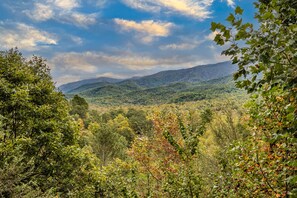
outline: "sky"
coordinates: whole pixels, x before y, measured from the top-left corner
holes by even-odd
[[[186,68],[206,64],[227,61],[228,57],[221,56],[222,47],[216,46],[213,41],[214,35],[210,30],[210,25],[212,21],[224,23],[228,15],[233,11],[236,6],[241,6],[244,10],[243,18],[247,21],[253,21],[254,10],[252,0],[12,0],[1,0],[0,9],[0,50],[6,50],[16,47],[27,57],[34,55],[41,56],[46,59],[56,85],[86,79],[100,77],[125,78],[148,75],[164,70]]]

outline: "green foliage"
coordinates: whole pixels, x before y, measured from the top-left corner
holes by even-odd
[[[129,104],[140,105],[150,105],[155,104],[174,103],[178,103],[192,101],[196,101],[210,99],[218,97],[232,93],[232,94],[236,94],[238,90],[235,85],[230,76],[222,78],[205,82],[182,82],[161,86],[151,88],[143,87],[136,85],[132,86],[127,83],[131,82],[124,82],[120,84],[114,84],[97,88],[92,89],[80,92],[80,94],[84,97],[91,103],[99,105],[125,105]],[[68,98],[72,96],[71,94],[67,94]]]
[[[147,115],[146,114],[143,110],[139,110],[131,108],[129,108],[127,113],[126,115],[129,120],[129,124],[136,134],[150,136],[152,132],[153,125],[152,121],[147,119]]]
[[[206,110],[200,114],[196,111],[190,112],[184,111],[180,111],[178,116],[175,108],[170,107],[160,112],[158,111],[153,112],[151,116],[154,124],[154,132],[150,137],[143,136],[136,138],[128,152],[130,157],[136,162],[136,167],[138,171],[137,177],[137,183],[141,189],[136,189],[136,192],[143,197],[199,197],[202,191],[203,181],[197,163],[199,159],[199,137],[203,135],[206,129],[206,125],[211,121],[212,114],[210,110]]]
[[[95,124],[89,126],[90,131],[93,133],[93,137],[91,137],[91,144],[93,152],[96,154],[101,161],[101,166],[105,166],[106,165],[111,161],[116,158],[125,158],[125,150],[127,147],[128,142],[127,141],[124,136],[120,135],[117,130],[117,129],[116,125],[115,127],[112,122],[110,122],[106,124],[101,124],[100,126]]]
[[[65,91],[67,97],[71,99],[75,93],[86,98],[90,103],[100,105],[129,105],[133,104],[142,105],[146,105],[170,103],[178,103],[192,101],[196,101],[215,98],[227,94],[231,93],[233,94],[238,92],[230,76],[234,72],[236,67],[231,65],[229,61],[221,63],[200,66],[187,69],[166,71],[147,76],[120,81],[101,81],[100,79],[91,79],[72,83],[61,86],[60,88]]]
[[[200,117],[200,121],[197,127],[195,127],[192,125],[186,124],[183,122],[181,117],[178,117],[178,121],[179,131],[182,138],[182,143],[178,143],[178,142],[169,131],[165,130],[163,134],[166,139],[178,154],[179,156],[184,162],[182,166],[178,168],[178,174],[172,174],[168,171],[168,180],[165,186],[166,191],[169,191],[170,197],[174,196],[181,197],[199,197],[201,193],[202,179],[197,170],[195,170],[195,161],[197,157],[199,146],[199,138],[204,134],[206,130],[206,126],[212,119],[212,113],[209,108],[201,113]]]
[[[221,63],[212,64],[206,65],[202,65],[186,69],[164,71],[151,75],[123,80],[119,80],[108,78],[101,77],[96,79],[90,79],[66,84],[59,87],[64,93],[73,93],[71,94],[80,93],[86,91],[90,94],[97,94],[101,92],[105,92],[109,90],[113,90],[115,92],[120,92],[122,87],[123,91],[129,91],[160,87],[178,83],[182,82],[186,83],[195,82],[203,82],[222,78],[232,74],[235,71],[236,67],[231,65],[230,62],[223,62]]]
[[[169,131],[165,130],[163,135],[180,156],[183,160],[187,161],[192,159],[197,153],[198,145],[199,141],[198,137],[202,136],[204,133],[206,129],[206,124],[207,124],[211,121],[212,117],[212,112],[208,109],[201,113],[200,118],[201,122],[199,123],[198,127],[188,126],[185,125],[182,120],[180,116],[178,119],[179,129],[179,131],[183,139],[183,146],[179,145],[172,135]]]
[[[0,53],[0,113],[1,117],[0,136],[0,170],[1,174],[0,189],[0,196],[12,197],[30,197],[34,191],[41,196],[53,195],[54,194],[64,196],[70,195],[72,193],[78,194],[82,192],[87,193],[92,193],[92,174],[89,172],[95,168],[87,154],[83,153],[77,144],[77,137],[78,131],[76,125],[71,119],[68,114],[68,103],[65,99],[62,93],[55,91],[55,87],[49,74],[49,70],[46,65],[43,59],[34,56],[31,60],[24,59],[20,53],[16,50],[5,51]],[[85,171],[80,171],[82,167]]]
[[[96,193],[97,197],[121,197],[134,198],[139,197],[138,194],[141,194],[136,190],[137,186],[137,180],[140,178],[137,178],[137,171],[136,167],[134,163],[129,161],[127,162],[117,159],[111,163],[107,166],[103,167],[101,171],[100,179],[97,183],[96,188]]]
[[[231,43],[230,47],[222,53],[225,55],[232,56],[232,64],[238,64],[239,68],[238,72],[234,74],[235,80],[249,76],[247,79],[238,81],[238,86],[245,88],[250,92],[265,88],[267,91],[276,86],[284,84],[284,89],[289,90],[296,85],[296,38],[297,34],[296,15],[296,2],[288,0],[273,0],[268,3],[254,3],[258,11],[255,16],[261,26],[256,30],[253,25],[249,23],[242,23],[240,16],[243,11],[238,7],[235,11],[235,15],[231,14],[226,20],[233,26],[229,28],[219,23],[212,23],[211,29],[220,31],[214,40],[220,45],[229,42]],[[243,41],[246,44],[242,45]]]
[[[71,109],[70,114],[75,115],[75,114],[79,115],[80,118],[85,118],[88,111],[89,106],[85,99],[77,95],[76,94],[70,102],[71,106]]]
[[[227,50],[223,51],[223,54],[230,56],[234,64],[238,64],[239,69],[234,75],[238,87],[244,88],[251,93],[256,93],[249,106],[251,119],[250,123],[254,131],[254,135],[246,141],[239,144],[231,150],[232,155],[238,156],[230,163],[232,168],[230,176],[225,179],[229,189],[233,190],[234,196],[247,196],[247,192],[252,193],[253,196],[262,197],[295,197],[297,192],[296,183],[296,149],[297,141],[296,137],[297,129],[297,80],[297,39],[297,27],[296,23],[297,19],[297,2],[290,0],[272,0],[268,1],[261,1],[254,3],[257,10],[255,17],[259,23],[257,30],[251,23],[243,23],[240,16],[243,12],[241,8],[236,8],[235,15],[231,14],[226,20],[231,24],[231,29],[219,23],[212,23],[212,31],[219,30],[215,40],[218,45],[230,44]],[[219,191],[223,193],[223,188]]]

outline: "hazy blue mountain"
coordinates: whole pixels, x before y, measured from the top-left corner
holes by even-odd
[[[76,82],[66,84],[59,87],[62,92],[67,93],[80,93],[89,91],[93,93],[97,91],[91,89],[96,89],[100,90],[102,87],[113,84],[121,85],[134,84],[144,88],[151,88],[181,82],[200,82],[207,81],[220,78],[231,75],[235,71],[237,67],[233,65],[229,62],[223,62],[221,63],[213,64],[197,66],[192,68],[176,70],[172,70],[164,71],[151,75],[142,77],[134,77],[129,79],[123,80],[114,79],[108,78],[101,78],[84,80]]]
[[[231,92],[238,91],[232,79],[232,73],[236,71],[237,67],[232,65],[229,61],[221,63],[198,66],[192,68],[176,70],[163,71],[152,75],[141,77],[136,77],[124,80],[111,79],[107,78],[95,79],[86,80],[67,84],[60,87],[67,95],[70,99],[74,94],[78,94],[86,98],[89,102],[93,103],[110,105],[127,104],[152,104],[173,103],[208,99],[220,96],[222,94],[227,94]]]
[[[111,78],[105,77],[100,77],[98,78],[88,79],[75,82],[73,82],[61,85],[59,88],[61,91],[65,93],[72,92],[72,89],[75,92],[79,92],[74,90],[82,86],[86,86],[85,88],[87,89],[91,88],[87,86],[86,85],[94,86],[95,83],[99,83],[99,85],[106,83],[116,83],[121,81],[123,80]],[[94,85],[90,85],[91,84],[92,84]]]
[[[119,82],[122,83],[133,80],[137,84],[141,86],[148,87],[157,87],[163,85],[167,85],[172,83],[183,82],[200,82],[207,81],[224,77],[230,75],[236,71],[237,66],[233,65],[229,62],[223,62],[221,63],[213,64],[197,66],[192,68],[176,70],[172,70],[164,71],[151,75],[142,77],[135,79],[130,79]]]
[[[79,93],[89,91],[87,90],[91,90],[97,88],[103,87],[105,86],[114,84],[115,83],[105,82],[95,82],[97,83],[85,84],[80,86],[74,89],[68,91],[65,93],[72,94]]]

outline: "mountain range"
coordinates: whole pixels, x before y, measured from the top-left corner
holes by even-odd
[[[102,77],[74,82],[62,85],[58,88],[68,97],[71,98],[74,94],[78,94],[86,98],[89,102],[104,105],[117,104],[143,104],[141,105],[151,104],[170,103],[192,101],[211,98],[221,94],[229,93],[237,90],[232,79],[231,75],[236,71],[237,67],[229,62],[224,62],[220,63],[203,65],[185,69],[164,71],[154,74],[146,76],[127,79],[117,79]]]

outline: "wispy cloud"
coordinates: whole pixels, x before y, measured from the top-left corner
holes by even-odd
[[[33,8],[30,10],[25,10],[24,12],[27,16],[36,21],[46,21],[52,19],[58,21],[62,23],[72,24],[79,27],[84,27],[84,28],[88,27],[88,26],[96,23],[97,19],[97,13],[87,14],[76,11],[76,8],[80,7],[79,1],[77,0],[43,0],[38,2],[34,3]]]
[[[52,6],[44,4],[39,3],[35,3],[34,7],[35,8],[31,11],[28,10],[24,12],[32,19],[38,21],[45,21],[50,19],[54,17],[54,11],[52,7]]]
[[[58,16],[58,20],[61,22],[71,24],[73,24],[79,27],[88,27],[88,26],[96,23],[96,20],[97,14],[84,14],[77,12],[71,12],[73,13],[62,14]]]
[[[205,36],[205,39],[212,41],[213,41],[216,35],[216,34],[220,33],[217,31],[213,31],[215,32],[212,32]]]
[[[50,61],[50,65],[51,65],[53,69],[57,69],[61,71],[63,71],[67,73],[71,71],[73,73],[82,73],[80,72],[87,73],[92,73],[96,71],[96,64],[95,64],[90,61],[86,59],[86,57],[90,57],[83,54],[73,53],[60,53],[52,58]]]
[[[77,36],[70,36],[70,38],[75,44],[79,45],[83,44],[83,39]]]
[[[124,78],[135,76],[140,76],[153,73],[160,70],[176,68],[188,67],[204,63],[198,56],[187,55],[158,57],[145,55],[138,53],[128,52],[124,52],[117,54],[92,51],[88,51],[86,52],[77,52],[59,53],[49,60],[49,64],[56,80],[59,84],[69,82],[73,79],[83,79],[103,76],[107,77]],[[65,79],[62,77],[65,76]]]
[[[80,72],[88,73],[92,73],[99,69],[103,67],[110,66],[114,68],[118,66],[124,67],[124,68],[132,70],[138,70],[149,69],[153,66],[158,65],[158,61],[150,57],[133,54],[129,53],[116,55],[108,54],[101,52],[89,52],[75,53],[77,52],[62,53],[58,54],[50,60],[51,65],[54,65],[54,69],[57,69],[74,73],[82,73]]]
[[[58,77],[55,79],[57,83],[56,86],[59,86],[66,83],[73,82],[77,81],[82,80],[81,76],[77,75],[65,75]]]
[[[54,2],[53,2],[56,6],[66,10],[72,10],[74,8],[79,7],[79,3],[78,0],[54,0]],[[48,2],[50,2],[49,0]]]
[[[231,7],[234,7],[235,5],[235,4],[234,0],[226,0],[228,5]]]
[[[108,0],[110,1],[106,0],[89,0],[90,4],[92,4],[93,6],[94,2],[96,6],[101,8],[105,6],[112,1]]]
[[[44,31],[38,29],[32,26],[27,25],[22,23],[7,23],[1,22],[0,25],[0,46],[5,49],[8,49],[13,47],[17,47],[23,50],[29,51],[33,51],[46,47],[50,45],[57,45],[58,41],[57,37],[54,35]]]
[[[144,43],[148,43],[152,42],[154,38],[159,37],[166,37],[170,35],[171,31],[171,30],[174,26],[174,24],[169,22],[165,22],[149,20],[145,20],[140,22],[136,22],[131,20],[118,19],[114,19],[115,23],[120,26],[121,29],[125,31],[134,31],[138,34],[137,35]]]
[[[111,72],[105,72],[107,73],[102,73],[95,76],[98,77],[107,77],[112,78],[123,79],[131,77],[128,75],[118,74]]]
[[[212,12],[211,13],[210,8],[213,2],[213,0],[198,0],[200,1],[194,0],[122,0],[122,2],[131,7],[135,9],[142,10],[150,12],[156,12],[165,11],[173,13],[178,13],[178,14],[197,19],[198,20],[203,20],[210,17]],[[229,0],[227,1],[231,1],[233,0]]]
[[[198,45],[187,43],[177,43],[179,44],[174,43],[173,44],[163,45],[159,47],[162,50],[189,50],[193,49]]]
[[[80,53],[76,52],[60,53],[53,57],[50,61],[50,63],[53,67],[55,69],[72,72],[73,73],[77,72],[78,73],[83,72],[87,73],[91,73],[99,69],[103,68],[114,69],[119,67],[123,69],[134,70],[149,70],[153,68],[160,67],[167,67],[181,65],[190,65],[195,63],[193,57],[185,57],[183,58],[178,56],[158,57],[153,57],[135,53],[129,52],[122,52],[122,54],[117,54],[117,55],[100,52],[93,52],[89,51]]]

